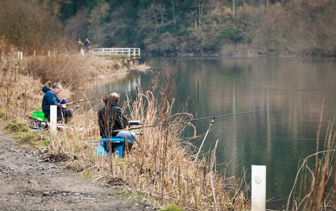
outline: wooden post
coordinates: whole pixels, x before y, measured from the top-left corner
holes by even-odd
[[[254,211],[262,211],[266,209],[266,166],[264,165],[252,165],[251,168],[251,210]]]
[[[57,106],[55,105],[51,105],[50,108],[50,128],[52,133],[55,133],[57,129]]]
[[[48,57],[50,57],[50,51],[48,51]]]

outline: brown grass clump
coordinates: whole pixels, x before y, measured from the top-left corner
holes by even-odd
[[[319,144],[321,125],[323,113],[323,109],[322,108],[320,125],[318,133],[317,142],[316,153],[309,156],[304,159],[297,173],[294,184],[287,202],[286,210],[336,210],[336,162],[335,158],[336,150],[336,124],[335,119],[329,122],[324,141],[324,148],[319,149]]]
[[[225,178],[215,173],[216,146],[211,155],[210,165],[203,159],[196,161],[193,165],[192,160],[193,156],[189,149],[180,145],[181,134],[188,123],[170,125],[164,124],[168,122],[185,120],[192,117],[187,114],[171,115],[171,109],[174,101],[164,97],[159,103],[150,90],[144,93],[138,93],[137,97],[132,103],[129,99],[125,108],[130,111],[130,119],[139,119],[145,125],[162,124],[158,127],[149,127],[143,129],[144,134],[136,138],[138,142],[133,145],[134,149],[122,159],[112,156],[98,156],[95,152],[95,141],[89,141],[92,145],[88,146],[83,143],[89,140],[99,140],[97,124],[97,113],[92,109],[74,120],[75,126],[53,140],[52,149],[62,154],[70,154],[70,156],[79,158],[68,163],[78,171],[89,172],[93,180],[102,180],[110,184],[122,184],[141,193],[142,197],[150,198],[155,206],[161,207],[168,204],[174,204],[181,208],[188,210],[215,210],[215,205],[210,180],[211,175],[213,179],[216,204],[219,210],[233,209],[238,210],[249,209],[249,204],[244,192],[236,187],[236,181],[232,178]],[[82,130],[78,127],[86,125],[88,129]]]
[[[0,60],[0,117],[7,119],[9,119],[26,115],[30,112],[39,108],[41,101],[41,85],[39,81],[35,80],[31,77],[20,74],[24,67],[18,60],[10,58],[6,58],[2,57]]]
[[[50,56],[31,56],[26,59],[26,74],[36,77],[40,78],[42,83],[46,83],[48,82],[52,83],[56,81],[60,82],[71,90],[80,89],[92,84],[92,82],[103,75],[119,74],[124,73],[128,73],[128,70],[137,68],[137,66],[131,65],[127,59],[123,60],[117,59],[119,60],[114,59],[94,56],[82,56],[78,54],[57,54]]]
[[[206,162],[204,158],[192,163],[193,156],[188,147],[179,145],[183,130],[190,124],[180,124],[166,125],[167,122],[184,120],[192,118],[190,114],[182,113],[173,115],[171,111],[174,101],[171,97],[171,87],[168,87],[163,91],[159,101],[150,91],[144,93],[140,91],[134,101],[128,100],[124,108],[130,111],[130,119],[140,119],[144,126],[158,123],[162,126],[143,128],[144,135],[138,136],[137,143],[133,144],[134,149],[122,159],[112,156],[98,156],[94,149],[98,144],[99,137],[97,119],[97,110],[93,107],[88,110],[77,110],[75,116],[68,129],[61,131],[55,136],[51,136],[49,150],[51,157],[67,157],[65,165],[74,169],[83,176],[89,177],[94,181],[102,181],[111,185],[122,185],[138,193],[139,197],[149,199],[154,206],[162,207],[171,204],[187,210],[214,210],[216,206],[219,210],[234,209],[242,210],[248,209],[249,205],[244,193],[241,188],[237,188],[234,178],[225,178],[215,173],[216,163],[216,146],[211,154],[210,165]],[[50,70],[62,71],[62,67],[68,67],[71,58],[65,56],[61,59],[57,57],[49,58],[35,58],[25,64],[13,59],[1,60],[0,85],[0,114],[4,113],[6,119],[14,119],[22,115],[27,116],[33,110],[39,110],[42,97],[41,83],[33,79],[38,71],[49,73]],[[54,76],[66,79],[63,72]],[[214,189],[212,189],[210,175],[213,181]],[[70,85],[74,86],[74,82],[69,81]],[[74,70],[80,72],[80,67]]]

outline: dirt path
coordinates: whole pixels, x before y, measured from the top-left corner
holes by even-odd
[[[60,165],[56,163],[43,162],[39,155],[36,151],[23,149],[18,147],[14,139],[10,137],[0,128],[0,210],[154,210],[140,202],[132,202],[121,200],[122,196],[118,194],[110,187],[92,183],[87,179],[83,179],[77,178],[68,171],[64,171]]]

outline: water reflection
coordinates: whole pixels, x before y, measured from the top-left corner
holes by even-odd
[[[151,61],[154,70],[164,72],[169,71],[174,75],[176,104],[181,105],[190,96],[188,111],[199,117],[257,110],[266,110],[257,113],[216,120],[207,140],[203,151],[207,152],[214,147],[215,141],[219,140],[217,155],[218,162],[227,165],[226,174],[231,175],[242,176],[244,166],[249,171],[250,164],[262,164],[267,165],[268,179],[267,193],[269,198],[273,197],[278,199],[286,197],[289,192],[296,173],[298,162],[307,155],[314,152],[316,136],[323,97],[327,99],[325,115],[325,120],[331,117],[335,107],[335,94],[336,64],[334,60],[293,59],[274,59],[270,58],[246,59],[196,59],[156,59]],[[204,133],[208,126],[208,122],[198,122],[197,127],[200,134]],[[279,208],[281,201],[268,205]],[[283,110],[270,110],[273,108],[288,108]],[[195,141],[196,146],[200,144],[201,139]],[[143,76],[143,81],[147,81],[146,76]]]
[[[214,147],[216,140],[219,140],[217,151],[217,160],[220,170],[227,166],[225,174],[237,176],[242,176],[244,166],[248,173],[251,164],[261,164],[267,166],[267,198],[281,199],[288,196],[291,187],[294,180],[298,164],[304,157],[314,152],[316,136],[322,104],[322,98],[326,99],[324,120],[328,121],[332,117],[336,103],[335,89],[336,71],[336,64],[335,60],[318,59],[268,58],[244,59],[225,58],[221,59],[206,59],[156,58],[147,60],[156,74],[160,72],[164,77],[168,71],[174,78],[175,112],[188,100],[187,111],[193,114],[195,118],[215,115],[260,110],[265,111],[225,118],[217,118],[204,146],[203,152],[207,152]],[[141,86],[143,90],[149,89],[153,74],[132,74],[128,79],[100,86],[96,89],[100,96],[112,91],[132,91],[137,86]],[[204,134],[209,125],[209,121],[201,121],[196,123],[199,134]],[[268,208],[278,208],[285,200],[268,203]],[[199,145],[203,137],[198,140],[193,140],[194,144]],[[191,136],[191,131],[186,131],[185,136]],[[287,108],[282,110],[271,110],[274,108]]]
[[[77,93],[80,97],[81,98],[85,97],[101,99],[105,96],[112,92],[122,93],[121,98],[122,102],[125,98],[125,93],[131,94],[131,93],[136,91],[137,87],[141,87],[141,75],[139,74],[129,74],[126,78],[114,80],[111,80],[109,83],[99,84],[99,81],[97,86],[95,86],[91,89],[85,90],[81,93]],[[97,102],[93,104],[97,104],[99,102]]]

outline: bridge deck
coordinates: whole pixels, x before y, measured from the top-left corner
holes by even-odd
[[[141,53],[141,52],[140,48],[94,48],[89,50],[89,53],[94,55],[107,56],[126,57],[140,57]]]

